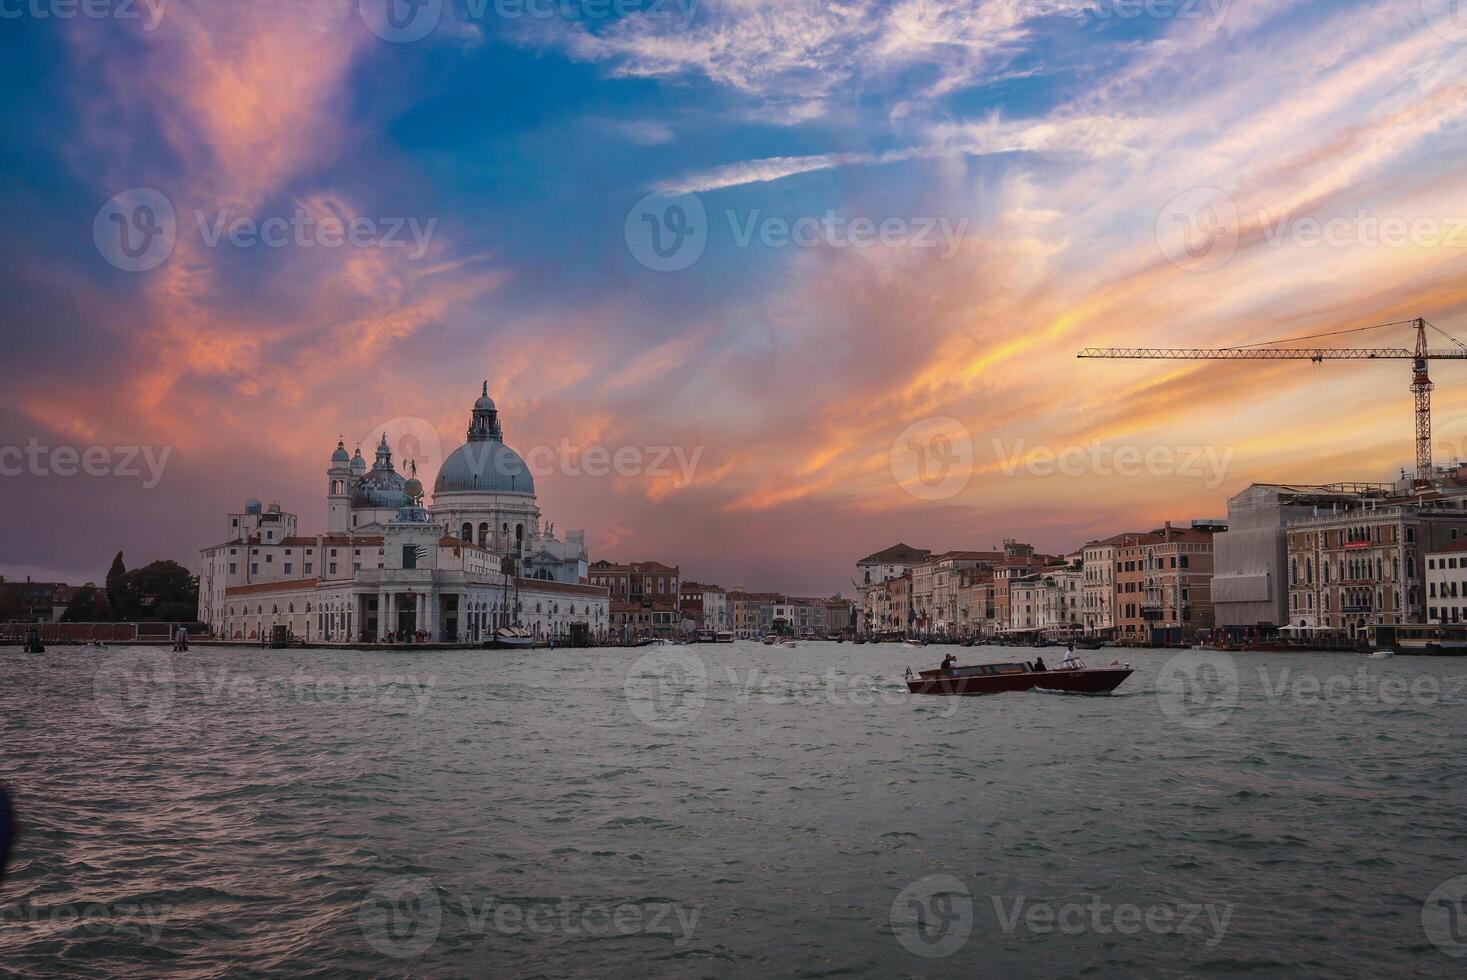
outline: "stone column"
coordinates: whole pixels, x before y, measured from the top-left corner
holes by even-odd
[[[435,641],[436,619],[436,597],[431,590],[423,596],[425,610],[424,614],[423,627],[427,632],[427,639],[429,643]]]
[[[425,596],[421,593],[415,593],[414,599],[415,625],[415,629],[420,631],[426,629],[425,622]]]
[[[378,642],[385,642],[387,631],[387,618],[388,594],[384,591],[379,591],[378,598],[378,631],[377,638]]]

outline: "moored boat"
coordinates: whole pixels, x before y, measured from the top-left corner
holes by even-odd
[[[504,626],[498,629],[488,638],[484,645],[491,649],[527,649],[536,645],[537,641],[535,636],[528,630],[521,627]]]
[[[1076,694],[1109,694],[1122,684],[1134,671],[1129,664],[1095,668],[1082,665],[1075,668],[1036,670],[1027,662],[1007,662],[942,669],[924,670],[914,677],[908,672],[907,685],[912,694],[971,696],[1002,693],[1013,691],[1042,690]]]

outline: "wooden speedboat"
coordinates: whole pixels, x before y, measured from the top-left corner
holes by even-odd
[[[1134,671],[1129,664],[1097,668],[1082,665],[1076,668],[1035,671],[1028,662],[1009,662],[940,669],[926,670],[914,677],[908,672],[907,682],[910,692],[914,694],[972,696],[1016,691],[1041,690],[1075,694],[1109,694],[1122,684]]]

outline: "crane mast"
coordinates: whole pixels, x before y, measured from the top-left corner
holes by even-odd
[[[1184,360],[1308,360],[1318,363],[1328,360],[1362,360],[1385,359],[1409,360],[1413,363],[1411,389],[1415,403],[1416,481],[1418,485],[1429,485],[1433,477],[1431,399],[1434,385],[1429,376],[1429,361],[1445,359],[1467,359],[1467,344],[1443,332],[1456,346],[1444,349],[1433,349],[1428,346],[1426,332],[1428,326],[1442,332],[1423,318],[1370,326],[1230,348],[1085,348],[1078,353],[1079,358]],[[1275,347],[1270,345],[1408,325],[1417,332],[1414,348]]]

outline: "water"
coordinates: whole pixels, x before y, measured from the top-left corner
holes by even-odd
[[[812,644],[789,650],[744,644],[617,651],[375,653],[202,647],[186,655],[117,651],[96,662],[63,648],[38,657],[0,649],[0,777],[17,796],[27,828],[0,898],[0,973],[213,976],[239,971],[308,975],[529,976],[1287,976],[1439,976],[1460,968],[1467,941],[1455,916],[1467,883],[1463,758],[1467,663],[1325,655],[1207,655],[1122,651],[1138,672],[1109,699],[1022,693],[982,699],[908,698],[899,676],[951,649]],[[1003,658],[993,649],[957,651],[967,660]]]

